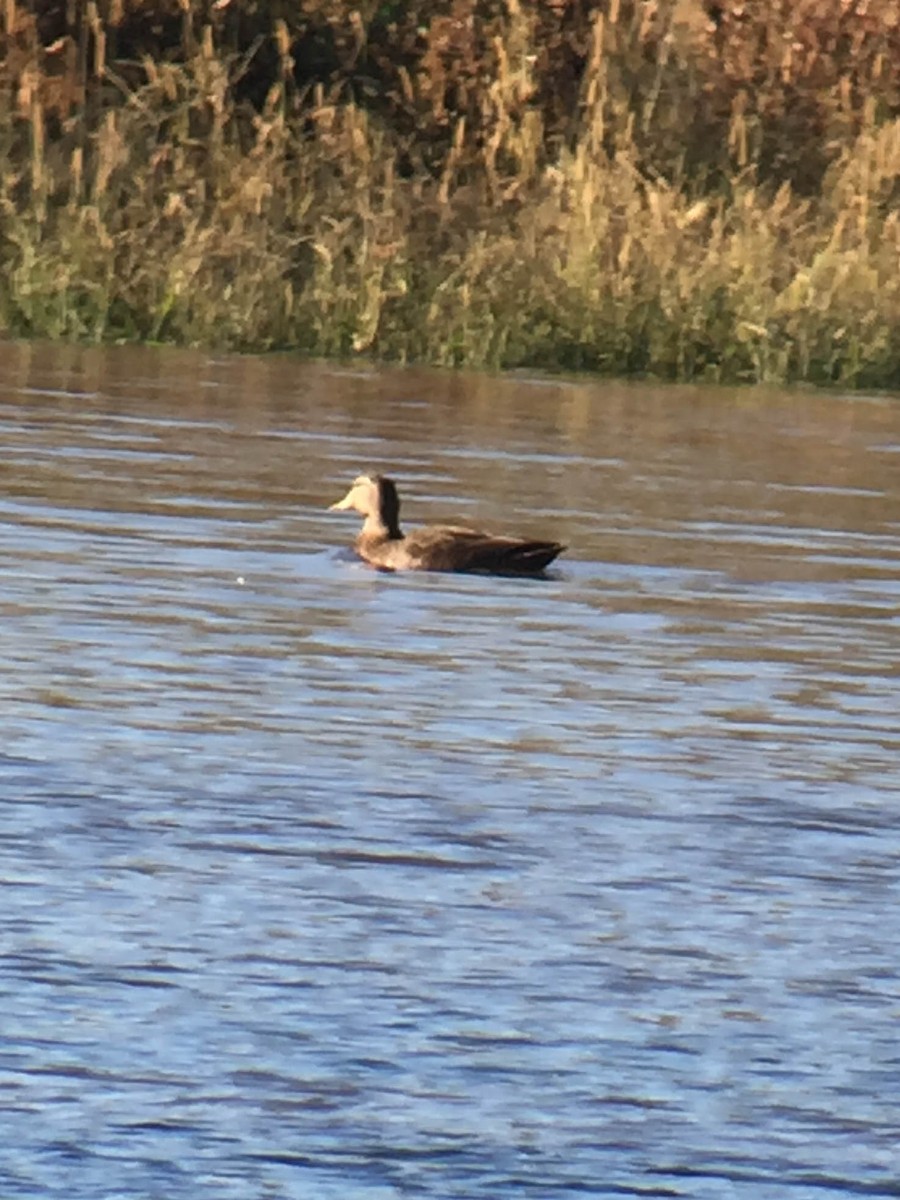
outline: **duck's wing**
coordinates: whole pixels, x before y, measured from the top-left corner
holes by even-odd
[[[415,531],[406,538],[404,546],[411,567],[416,569],[455,571],[479,571],[518,574],[535,574],[545,569],[566,547],[559,543],[500,536],[461,526],[433,526]]]

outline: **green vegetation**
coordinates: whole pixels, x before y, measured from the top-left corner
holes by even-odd
[[[900,17],[895,0],[613,0],[592,4],[571,0],[450,0],[423,2],[124,0],[7,0],[0,10],[0,329],[11,335],[93,340],[134,339],[464,365],[643,373],[674,379],[837,382],[857,386],[900,388]]]

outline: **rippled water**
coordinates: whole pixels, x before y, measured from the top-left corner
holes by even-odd
[[[548,1198],[610,1195],[765,1198],[900,1194],[900,403],[895,398],[681,389],[398,371],[380,373],[173,352],[0,347],[0,714],[0,874],[3,896],[0,998],[0,1195],[35,1197]],[[324,511],[359,470],[374,467],[397,474],[409,523],[451,516],[568,542],[570,550],[546,581],[372,573],[346,555],[356,519]]]

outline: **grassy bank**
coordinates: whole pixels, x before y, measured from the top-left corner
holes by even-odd
[[[84,3],[67,16],[7,0],[0,80],[0,328],[12,335],[159,341],[464,365],[648,373],[662,377],[900,387],[900,35],[893,0],[772,2],[750,18],[739,4],[679,0],[593,5],[456,2],[358,8],[315,0],[293,5],[214,7]]]

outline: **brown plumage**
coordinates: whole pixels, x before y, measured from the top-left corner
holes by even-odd
[[[427,526],[404,536],[399,525],[399,497],[393,480],[380,475],[361,475],[354,482],[346,496],[329,507],[333,510],[355,510],[365,517],[362,530],[355,542],[355,549],[360,558],[374,566],[386,570],[476,571],[498,574],[539,574],[566,548],[559,543],[493,535],[463,526]]]

